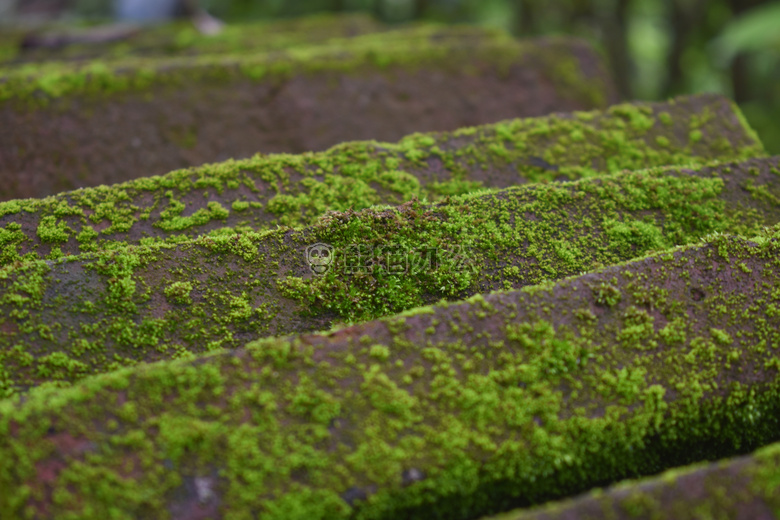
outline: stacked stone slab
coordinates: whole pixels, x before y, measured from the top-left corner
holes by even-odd
[[[254,517],[300,519],[469,518],[576,494],[605,483],[706,459],[730,456],[777,440],[780,324],[780,226],[749,239],[724,235],[555,283],[477,297],[455,304],[442,304],[328,333],[262,340],[243,349],[216,353],[193,361],[164,362],[103,375],[71,389],[41,389],[24,400],[0,402],[0,510],[33,518],[69,515],[96,518],[117,510],[131,518]]]
[[[282,21],[229,24],[217,35],[202,35],[190,21],[144,27],[122,24],[97,28],[92,27],[77,29],[53,29],[34,31],[0,27],[0,65],[14,65],[31,62],[122,59],[131,56],[190,56],[219,53],[244,54],[287,49],[297,46],[319,44],[330,40],[391,31],[389,27],[364,14],[321,15]]]
[[[710,517],[737,520],[775,519],[780,506],[780,493],[778,489],[777,470],[780,460],[780,444],[776,443],[758,450],[754,454],[711,463],[703,463],[668,471],[657,477],[625,482],[607,489],[600,489],[577,498],[545,506],[531,511],[523,510],[498,516],[490,520],[600,520],[606,518],[617,520],[643,520],[660,519],[693,520]]]
[[[605,111],[581,112],[512,120],[445,133],[413,134],[396,143],[360,142],[343,144],[324,152],[296,155],[271,155],[172,172],[163,176],[144,178],[114,186],[83,189],[46,198],[0,202],[0,244],[4,245],[0,265],[31,258],[57,259],[61,256],[163,238],[176,241],[226,227],[260,231],[285,226],[299,227],[312,224],[327,211],[359,210],[375,204],[401,204],[415,197],[432,201],[485,188],[503,188],[525,183],[575,179],[602,174],[664,165],[739,159],[763,155],[763,146],[732,103],[719,95],[683,97],[664,103],[639,103],[616,105]]]
[[[139,48],[103,47],[103,63],[41,64],[0,70],[0,128],[36,129],[41,117],[55,121],[55,131],[32,146],[0,148],[0,176],[4,166],[25,157],[43,174],[77,169],[90,182],[128,182],[0,203],[0,518],[477,519],[514,509],[505,519],[680,518],[708,511],[756,518],[775,507],[776,447],[593,494],[593,489],[675,467],[747,453],[780,439],[780,157],[769,157],[732,102],[714,95],[492,122],[529,111],[601,107],[615,99],[600,64],[588,46],[572,40],[544,40],[524,45],[486,30],[421,26],[305,47],[327,39],[327,21],[311,21],[309,35],[281,28],[255,41],[239,30],[208,41],[181,36],[162,59],[167,28],[138,36]],[[138,121],[161,143],[143,165],[119,146],[86,139],[133,137]],[[491,124],[438,133],[415,133],[396,143],[375,141],[345,143],[321,152],[349,131],[393,141],[411,130],[462,127],[469,118]],[[238,159],[166,173],[178,159],[183,165],[205,161],[201,152]],[[62,131],[95,147],[70,156]],[[229,137],[258,145],[247,152],[221,148]],[[72,49],[60,57],[78,61],[96,50]],[[332,111],[315,112],[319,95],[335,101]],[[592,492],[579,498],[534,510],[530,506]],[[310,151],[239,158],[258,151]]]
[[[197,57],[139,58],[105,62],[39,64],[0,69],[0,173],[3,199],[47,196],[58,192],[162,174],[178,168],[234,158],[247,158],[258,152],[298,152],[321,150],[340,142],[358,139],[396,140],[415,131],[443,131],[516,117],[538,116],[556,111],[602,108],[616,99],[599,57],[585,42],[569,39],[514,40],[505,35],[471,29],[464,38],[462,29],[419,27],[378,36],[368,35],[314,47],[297,47],[283,51],[248,55],[209,54]]]
[[[341,322],[360,322],[387,316],[444,299],[455,300],[500,289],[512,289],[548,282],[679,245],[693,243],[712,233],[741,231],[749,236],[780,221],[780,157],[693,168],[661,168],[564,183],[511,188],[487,194],[473,194],[430,206],[412,202],[395,209],[330,214],[313,226],[296,230],[207,235],[183,243],[140,246],[70,257],[57,261],[31,261],[3,271],[0,287],[0,393],[6,395],[45,383],[68,384],[92,374],[110,371],[123,366],[206,352],[219,348],[235,348],[260,337],[327,329]]]

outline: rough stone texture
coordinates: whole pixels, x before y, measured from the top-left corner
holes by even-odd
[[[49,197],[0,203],[0,518],[329,520],[472,519],[516,509],[501,520],[622,518],[771,518],[779,510],[778,445],[714,466],[697,466],[534,510],[518,510],[680,465],[743,454],[780,438],[780,226],[765,228],[780,221],[780,157],[769,158],[733,103],[716,96],[698,96],[661,104],[619,105],[605,112],[558,114],[436,134],[414,134],[397,143],[348,143],[324,152],[255,157]],[[614,98],[593,51],[571,40],[545,40],[527,47],[485,30],[420,27],[259,57],[241,56],[243,50],[294,48],[301,34],[283,30],[253,44],[238,31],[207,43],[178,33],[170,55],[225,54],[185,61],[121,61],[82,67],[59,64],[0,71],[0,128],[54,121],[54,132],[0,155],[0,186],[9,186],[1,166],[13,158],[44,174],[68,167],[92,182],[112,182],[188,164],[263,151],[322,149],[337,135],[352,132],[393,140],[412,130],[463,126],[466,118],[523,109],[522,103],[602,106]],[[169,32],[147,33],[135,55],[158,54]],[[141,157],[130,149],[150,139],[162,144]],[[93,50],[73,48],[60,56],[80,60]],[[106,145],[87,134],[93,124],[102,139],[134,140]],[[112,59],[124,55],[121,45],[102,50]],[[530,182],[541,184],[477,193],[478,188],[504,188]],[[311,25],[304,39],[326,39]],[[76,174],[54,189],[72,188]]]
[[[671,470],[657,477],[634,481],[627,481],[606,489],[595,490],[583,496],[532,510],[523,510],[494,517],[493,520],[695,520],[706,518],[736,520],[777,520],[780,509],[780,486],[778,479],[778,468],[780,464],[780,444],[773,444],[746,456]]]
[[[191,56],[209,53],[254,53],[275,50],[288,49],[295,46],[321,43],[336,38],[342,38],[389,31],[389,27],[364,14],[355,13],[339,15],[320,15],[296,19],[226,25],[218,35],[201,35],[191,21],[143,27],[123,24],[101,27],[98,32],[105,38],[112,36],[120,39],[101,42],[94,41],[96,34],[94,27],[82,29],[51,29],[33,32],[9,27],[0,27],[0,65],[13,65],[32,62],[98,59],[119,59],[131,56]]]
[[[432,205],[409,203],[394,209],[368,209],[361,212],[330,213],[313,226],[297,230],[280,229],[259,234],[229,230],[176,245],[163,243],[81,255],[55,261],[31,261],[0,272],[0,396],[48,382],[66,385],[87,376],[144,361],[149,362],[227,347],[239,347],[259,337],[327,329],[337,323],[366,321],[445,299],[454,300],[494,290],[518,288],[581,273],[681,244],[692,243],[714,232],[738,232],[751,235],[780,221],[780,157],[699,168],[661,168],[565,183],[518,187],[487,194],[475,194]]]
[[[600,59],[585,42],[571,39],[545,39],[520,42],[491,32],[458,38],[445,37],[450,29],[417,28],[417,37],[357,37],[340,43],[248,56],[208,55],[197,58],[173,58],[102,63],[35,65],[35,69],[13,68],[0,73],[0,190],[2,199],[40,197],[85,186],[117,183],[130,179],[164,174],[174,169],[216,161],[245,158],[258,153],[320,151],[341,142],[358,139],[395,140],[415,131],[440,131],[493,122],[512,117],[533,117],[557,111],[603,108],[616,99]]]
[[[227,226],[256,231],[275,229],[280,225],[299,227],[311,224],[326,211],[356,210],[379,204],[401,204],[415,197],[432,201],[485,188],[502,188],[530,182],[570,180],[629,169],[763,156],[764,149],[733,103],[718,95],[680,97],[666,103],[639,103],[616,105],[605,111],[554,114],[548,117],[519,119],[446,133],[414,134],[394,144],[370,142],[347,143],[320,153],[262,156],[173,172],[161,177],[143,178],[116,186],[85,189],[41,199],[17,200],[0,203],[0,241],[4,247],[0,266],[31,258],[55,259],[64,255],[143,242],[151,237],[180,240]]]
[[[107,374],[69,389],[40,389],[21,400],[0,401],[0,509],[16,517],[47,518],[68,514],[81,518],[184,518],[201,510],[213,518],[328,519],[468,519],[567,496],[630,477],[653,474],[676,465],[745,453],[779,439],[780,227],[751,240],[720,234],[694,246],[679,248],[556,283],[476,297],[466,302],[418,309],[410,313],[322,334],[263,340],[238,351],[221,352],[191,361],[165,362]]]

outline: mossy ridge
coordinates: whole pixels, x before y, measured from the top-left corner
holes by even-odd
[[[129,518],[169,518],[170,511],[201,504],[223,518],[347,519],[432,518],[465,519],[572,495],[600,485],[706,459],[732,456],[778,440],[780,383],[776,346],[780,341],[780,225],[750,240],[724,235],[593,273],[523,290],[477,296],[465,302],[439,305],[330,333],[261,340],[241,350],[209,354],[194,361],[163,362],[91,378],[70,389],[38,389],[23,399],[0,402],[0,485],[9,492],[0,496],[0,508],[24,519],[68,513],[85,519],[105,517],[109,510]],[[608,285],[621,296],[608,304],[598,296]],[[188,493],[197,478],[201,493]]]
[[[218,36],[219,42],[210,36],[205,38],[189,25],[177,35],[174,51],[167,55],[181,54],[192,55],[215,54],[219,53],[241,55],[272,50],[277,51],[300,47],[308,47],[314,44],[332,47],[341,46],[350,46],[352,38],[359,38],[361,44],[373,42],[402,42],[407,39],[415,41],[419,40],[444,43],[450,40],[468,39],[477,44],[482,40],[512,41],[508,33],[497,29],[465,25],[447,25],[429,22],[390,26],[377,22],[363,14],[351,14],[344,20],[340,19],[346,15],[314,16],[311,20],[303,19],[288,20],[286,24],[277,22],[234,25],[228,25],[225,31]],[[277,30],[263,36],[263,41],[253,44],[248,42],[253,38],[257,39],[257,31],[272,26]]]
[[[208,53],[238,53],[259,52],[283,49],[301,45],[309,45],[327,40],[393,30],[365,13],[345,13],[341,14],[321,14],[288,20],[264,21],[226,25],[218,35],[202,35],[189,20],[144,28],[138,33],[126,40],[101,44],[73,44],[63,48],[50,48],[30,49],[20,52],[19,47],[27,31],[0,29],[0,48],[6,49],[0,56],[0,65],[57,60],[108,59],[125,58],[129,56],[170,55],[188,55]],[[80,30],[48,31],[43,34],[78,35]]]
[[[716,165],[691,170],[662,168],[562,183],[527,186],[461,196],[429,206],[415,200],[398,208],[374,208],[359,212],[329,213],[313,226],[299,230],[215,233],[177,244],[160,243],[70,257],[57,261],[35,261],[0,270],[0,326],[6,333],[0,337],[0,366],[9,375],[0,382],[3,396],[41,384],[67,385],[86,376],[141,362],[189,356],[222,347],[236,347],[259,337],[326,329],[337,323],[366,321],[444,299],[453,300],[497,289],[510,289],[555,280],[681,244],[694,242],[711,233],[728,231],[749,234],[780,221],[780,176],[772,172],[780,163],[779,157]],[[335,251],[329,272],[313,277],[306,258],[307,248],[319,243],[326,243]],[[608,287],[599,292],[600,302],[613,305],[620,298]]]
[[[228,54],[206,54],[195,56],[172,56],[130,57],[114,60],[93,60],[86,62],[49,62],[0,67],[0,103],[18,110],[39,110],[62,98],[110,99],[123,93],[148,91],[156,85],[177,88],[194,83],[229,83],[244,79],[270,81],[287,79],[293,75],[333,71],[349,72],[369,68],[374,71],[394,66],[413,70],[432,66],[444,69],[462,67],[465,54],[475,61],[506,68],[528,57],[555,58],[585,43],[575,38],[554,38],[519,41],[504,32],[487,29],[422,25],[388,32],[331,40],[315,45],[302,45],[269,52]],[[575,92],[580,92],[578,81],[585,85],[595,82],[604,87],[602,78],[586,78],[575,70],[573,77],[550,76]]]
[[[764,149],[740,119],[738,109],[720,95],[702,95],[678,98],[665,103],[638,103],[617,105],[606,111],[582,112],[512,120],[449,132],[411,135],[397,143],[356,142],[342,144],[324,152],[295,155],[260,155],[248,160],[232,161],[172,172],[164,176],[142,178],[119,185],[82,189],[46,198],[0,202],[0,228],[14,234],[13,244],[0,259],[0,266],[23,260],[64,255],[147,242],[155,237],[178,241],[224,227],[239,227],[259,231],[284,226],[300,227],[314,223],[326,210],[357,210],[377,204],[399,204],[416,197],[433,201],[483,188],[501,188],[524,183],[572,179],[652,166],[764,156]],[[686,135],[692,126],[702,131],[703,138],[692,144]],[[660,135],[668,140],[663,147],[656,143]]]
[[[264,55],[270,58],[288,57],[295,59],[306,57],[328,56],[337,50],[352,51],[364,46],[375,48],[384,45],[430,44],[435,45],[479,45],[489,42],[515,43],[511,35],[498,29],[465,25],[446,25],[435,23],[416,23],[399,26],[387,26],[380,23],[350,32],[349,28],[357,25],[348,21],[340,22],[331,26],[324,19],[319,28],[315,27],[311,30],[304,25],[273,31],[269,34],[259,34],[267,26],[276,24],[264,22],[226,26],[226,31],[215,37],[202,35],[190,23],[150,29],[133,40],[132,46],[125,42],[114,43],[108,48],[90,45],[74,45],[64,49],[46,49],[34,50],[28,59],[20,59],[12,63],[0,63],[0,69],[6,73],[23,72],[32,78],[40,75],[37,71],[48,73],[75,74],[84,69],[90,61],[128,72],[128,68],[149,65],[165,68],[185,63],[182,58],[195,59],[200,66],[210,66],[218,62],[218,56],[234,59],[245,59],[253,56]]]
[[[374,38],[350,51],[345,46],[332,45],[250,57],[212,56],[203,59],[218,62],[211,68],[203,60],[177,67],[172,60],[151,60],[157,66],[169,65],[156,80],[154,70],[139,64],[114,76],[116,66],[93,62],[86,81],[82,74],[46,75],[42,84],[52,95],[39,92],[35,102],[50,103],[46,108],[14,109],[15,100],[0,109],[0,127],[15,128],[14,138],[25,143],[13,149],[7,167],[9,181],[0,186],[0,199],[43,197],[55,193],[43,187],[55,185],[57,191],[122,182],[143,173],[158,176],[178,168],[210,162],[228,156],[245,159],[258,151],[295,152],[321,150],[343,141],[371,138],[392,142],[413,131],[444,130],[496,121],[503,117],[536,116],[554,111],[600,108],[615,99],[613,87],[593,50],[584,41],[572,39],[544,39],[523,43],[485,34],[484,45],[475,45],[475,38],[442,38],[438,31],[429,40],[395,39],[393,44]],[[381,95],[368,98],[365,112],[354,114],[353,81]],[[135,130],[161,134],[158,139],[127,138]],[[60,97],[70,86],[92,92]],[[495,94],[492,102],[480,103],[476,92]],[[309,105],[307,99],[333,99],[333,103]],[[432,82],[441,84],[442,94],[426,89]],[[43,126],[60,129],[44,137],[40,131]],[[314,115],[311,124],[293,124]],[[203,99],[224,99],[216,106]],[[20,72],[15,78],[30,87]],[[145,154],[137,154],[139,145],[145,144]],[[291,110],[282,110],[285,101],[292,104]],[[338,116],[341,124],[332,125],[332,118]],[[107,128],[98,136],[93,128]],[[474,103],[464,112],[463,103]],[[278,97],[281,103],[265,103]]]
[[[701,463],[667,471],[656,477],[626,481],[605,489],[594,490],[583,496],[528,510],[520,510],[482,520],[601,520],[607,518],[613,520],[652,520],[656,519],[695,520],[705,518],[777,518],[780,511],[778,468],[780,464],[780,444],[776,443],[759,449],[750,455],[723,460],[713,463]],[[700,490],[691,494],[691,488]]]

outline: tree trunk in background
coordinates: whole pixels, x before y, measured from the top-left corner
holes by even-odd
[[[738,103],[743,103],[753,99],[755,94],[749,86],[750,82],[749,77],[749,68],[750,56],[745,53],[739,53],[733,59],[730,72],[733,96],[734,100]],[[766,0],[728,0],[728,3],[735,17],[757,6],[768,3]]]
[[[423,17],[427,14],[430,2],[429,0],[415,0],[414,18],[419,19]]]
[[[608,12],[601,12],[606,51],[612,67],[618,92],[622,99],[633,99],[630,78],[633,71],[632,60],[628,48],[627,29],[629,0],[615,0],[613,9]]]
[[[513,4],[514,17],[513,24],[513,33],[520,37],[527,37],[534,34],[536,28],[535,17],[533,11],[533,0],[516,0]]]
[[[689,46],[690,41],[697,31],[706,31],[705,23],[707,0],[697,0],[693,2],[682,0],[668,0],[667,5],[667,10],[672,27],[670,36],[671,42],[670,50],[667,56],[667,75],[664,81],[661,95],[666,98],[680,94],[686,91],[685,78],[682,61],[685,49]],[[705,40],[709,40],[709,34],[702,35]]]
[[[739,53],[734,58],[732,62],[730,71],[732,88],[733,98],[737,103],[743,103],[751,100],[753,96],[749,84],[749,56],[744,53]]]
[[[595,2],[591,0],[575,0],[572,7],[567,13],[567,23],[566,27],[570,30],[582,27],[583,26],[589,26],[593,30],[597,24],[596,9]]]

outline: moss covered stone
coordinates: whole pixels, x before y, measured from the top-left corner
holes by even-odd
[[[106,26],[99,30],[100,35],[104,35],[105,42],[96,42],[95,27],[52,29],[32,34],[27,30],[0,28],[0,65],[17,65],[21,63],[68,60],[106,59],[120,59],[132,56],[190,56],[204,54],[231,54],[252,53],[287,49],[298,46],[322,43],[333,39],[390,31],[389,27],[362,13],[344,14],[325,14],[293,19],[234,24],[227,24],[220,33],[215,35],[202,35],[190,21],[185,21],[146,27]],[[107,38],[108,34],[122,38],[118,40]]]
[[[454,300],[498,289],[510,289],[548,282],[681,244],[689,244],[713,232],[755,233],[780,221],[780,205],[771,201],[780,195],[780,177],[774,172],[780,157],[689,168],[666,167],[562,183],[537,184],[460,196],[433,205],[414,201],[395,208],[372,208],[358,212],[330,212],[310,227],[254,232],[237,229],[219,231],[177,244],[160,242],[49,260],[23,262],[0,270],[0,367],[9,375],[0,382],[0,392],[7,395],[42,383],[67,385],[91,373],[105,372],[126,364],[188,356],[222,347],[238,347],[258,337],[326,329],[334,325],[374,319],[445,299]],[[594,301],[604,313],[632,299],[614,283],[605,282],[590,289]],[[654,323],[640,311],[626,317],[625,341],[641,346]],[[52,372],[40,368],[53,352],[64,355],[80,369]],[[664,295],[638,286],[634,295],[649,305],[660,305]],[[731,343],[733,336],[719,328],[708,333],[713,344]],[[659,333],[670,341],[681,334],[672,324]],[[9,248],[19,233],[7,229]],[[450,323],[454,332],[462,331],[460,324]],[[741,268],[747,275],[751,268],[746,264]]]
[[[494,517],[490,520],[654,520],[658,519],[695,520],[706,518],[740,519],[751,520],[762,518],[775,519],[780,511],[780,482],[777,477],[780,464],[780,444],[772,444],[749,455],[710,463],[701,463],[671,470],[653,478],[626,481],[609,488],[594,490],[584,496],[529,510],[520,510]]]
[[[82,187],[116,183],[143,176],[160,175],[178,168],[272,152],[296,153],[323,149],[341,142],[358,139],[396,140],[414,131],[452,130],[511,117],[537,116],[556,111],[603,108],[616,97],[599,58],[586,42],[571,39],[513,40],[509,35],[475,28],[440,28],[423,26],[267,53],[241,54],[207,54],[197,57],[138,58],[80,63],[49,63],[0,69],[0,133],[3,183],[0,199],[38,197]]]
[[[223,518],[313,519],[472,518],[575,494],[596,486],[702,460],[731,456],[780,439],[779,314],[766,311],[780,301],[780,226],[748,239],[718,233],[698,243],[553,283],[446,303],[328,333],[260,340],[243,349],[137,367],[91,378],[70,389],[37,389],[24,398],[0,401],[0,508],[15,518],[72,517],[183,518],[196,507]],[[623,296],[609,308],[596,301],[592,288],[606,284]],[[682,319],[684,340],[669,343],[659,331]],[[733,338],[728,346],[712,340],[713,327]],[[63,359],[51,359],[51,370],[78,370]]]
[[[445,133],[413,134],[396,143],[360,142],[346,143],[323,152],[294,155],[259,155],[247,160],[235,160],[135,180],[123,184],[82,189],[46,198],[0,202],[0,229],[14,230],[13,249],[1,255],[0,266],[19,260],[57,256],[140,243],[160,237],[175,241],[225,227],[259,231],[285,226],[298,227],[311,224],[327,210],[357,210],[378,204],[400,204],[415,197],[432,201],[485,188],[502,188],[524,183],[569,180],[630,169],[762,156],[763,148],[734,105],[722,96],[705,95],[679,98],[665,103],[640,103],[617,105],[605,111],[564,113],[538,118],[517,119]],[[616,237],[653,231],[628,228],[615,221],[610,230]],[[687,131],[692,125],[702,130],[704,137],[695,143],[688,142]],[[670,125],[656,119],[660,113],[674,113],[674,122]],[[665,136],[671,144],[659,148],[655,136]]]

